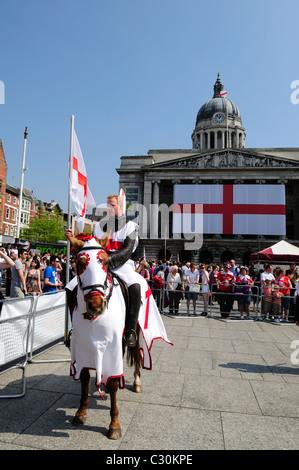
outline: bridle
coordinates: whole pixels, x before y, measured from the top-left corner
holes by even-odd
[[[113,276],[114,275],[107,270],[107,272],[105,280],[103,284],[97,284],[89,285],[84,287],[79,274],[77,274],[78,284],[82,292],[84,297],[88,296],[92,292],[96,292],[104,298],[105,307],[108,307],[108,304],[111,297],[114,283]],[[84,252],[87,250],[95,250],[95,249],[99,251],[99,247],[95,246],[89,246],[82,248],[78,253],[79,256],[80,252]],[[84,315],[90,319],[94,319],[98,314],[93,314],[86,312]],[[108,278],[111,277],[112,281],[109,286]],[[109,289],[108,296],[106,292],[108,288]],[[89,292],[85,293],[83,292],[89,290]]]

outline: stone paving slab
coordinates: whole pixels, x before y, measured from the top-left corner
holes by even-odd
[[[273,324],[256,321],[226,320],[221,318],[173,317],[162,315],[169,337],[174,343],[173,347],[160,340],[155,341],[152,350],[153,371],[142,370],[143,393],[139,394],[132,392],[133,370],[125,365],[126,389],[118,391],[119,416],[122,427],[122,436],[117,442],[107,439],[106,434],[110,419],[110,398],[104,393],[105,400],[101,399],[95,388],[92,377],[91,396],[87,423],[82,427],[74,427],[71,422],[79,403],[81,386],[69,376],[69,350],[59,343],[34,359],[47,362],[26,364],[26,393],[23,398],[11,399],[0,399],[0,450],[100,450],[114,453],[122,451],[165,451],[234,450],[299,449],[299,364],[292,362],[291,358],[293,341],[299,340],[299,327],[293,324]],[[0,374],[0,386],[2,394],[19,392],[21,371],[13,369]],[[64,362],[48,362],[52,360],[64,360]]]

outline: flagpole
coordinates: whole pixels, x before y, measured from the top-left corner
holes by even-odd
[[[27,137],[28,133],[27,131],[27,127],[25,127],[24,138],[23,153],[22,162],[21,179],[20,186],[19,203],[18,212],[17,225],[15,241],[17,243],[19,243],[20,239],[20,227],[21,218],[22,204],[23,192],[24,174],[25,170],[26,172],[25,163],[26,150],[27,142]]]
[[[69,175],[68,198],[68,207],[67,228],[71,230],[71,195],[73,167],[73,147],[74,125],[74,115],[71,115],[70,136],[70,146],[69,169]],[[66,271],[66,284],[68,284],[70,275],[70,242],[71,241],[67,240],[67,248]],[[68,315],[69,317],[68,308],[67,302],[66,300],[65,313],[65,335],[64,340],[67,341],[68,333],[68,326],[69,320]]]

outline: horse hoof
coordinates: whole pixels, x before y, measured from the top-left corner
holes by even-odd
[[[107,435],[109,439],[114,440],[116,440],[120,438],[121,436],[121,428],[109,428],[108,433]]]
[[[87,415],[83,415],[79,416],[80,415],[75,415],[75,416],[72,421],[72,424],[75,426],[79,426],[85,424],[87,419]]]
[[[138,393],[142,392],[143,390],[141,385],[134,385],[133,388],[133,392]]]

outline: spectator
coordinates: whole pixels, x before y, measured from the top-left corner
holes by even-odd
[[[230,262],[231,264],[230,270],[234,275],[236,279],[237,277],[240,272],[240,270],[238,266],[236,266],[236,264],[235,260],[232,259]]]
[[[295,320],[296,326],[299,326],[299,278],[297,278],[295,282],[295,286],[296,290],[295,295]]]
[[[50,265],[46,267],[45,271],[44,272],[44,287],[43,291],[46,292],[54,292],[56,291],[58,287],[64,285],[59,280],[57,276],[57,270],[60,269],[56,267],[60,265],[60,261],[58,257],[54,255],[53,254],[50,258]]]
[[[159,310],[161,312],[163,311],[163,307],[162,303],[164,286],[164,272],[161,270],[157,272],[156,276],[154,276],[153,281],[153,292],[152,292]],[[165,293],[164,293],[165,296],[167,294]]]
[[[283,317],[283,319],[284,317],[286,322],[289,322],[288,316],[289,318],[290,296],[290,290],[292,286],[291,282],[288,276],[286,276],[285,270],[284,270],[280,268],[276,270],[276,276],[274,283],[279,286],[280,290],[280,291],[283,295],[283,298],[281,300],[281,308]]]
[[[298,277],[298,273],[297,268],[295,264],[291,264],[289,269],[286,272],[286,274],[289,278],[291,282],[292,286],[291,290],[290,291],[290,316],[293,316],[295,312],[294,313],[295,307],[295,301],[296,283],[295,285],[296,280]]]
[[[217,266],[213,265],[212,268],[211,272],[209,274],[209,282],[211,294],[211,303],[215,300],[216,302],[217,292],[216,294],[217,279],[219,271],[219,266]]]
[[[179,303],[182,295],[181,288],[181,278],[178,272],[178,267],[176,266],[171,266],[170,271],[170,272],[167,277],[167,281],[169,298],[169,313],[173,313],[178,314],[179,308]]]
[[[192,300],[193,304],[193,313],[195,317],[196,315],[196,302],[198,295],[199,290],[195,292],[191,292],[190,289],[190,285],[198,285],[199,283],[199,272],[197,268],[196,270],[196,263],[192,262],[191,261],[190,268],[187,272],[186,277],[187,284],[185,292],[185,296],[187,303],[187,315],[190,316],[190,300]]]
[[[202,295],[204,306],[204,310],[201,314],[201,316],[207,316],[208,312],[208,308],[209,288],[209,274],[207,270],[206,265],[202,263],[201,265],[200,263],[199,269],[201,273],[202,291]]]
[[[280,319],[281,313],[282,302],[283,292],[282,294],[280,287],[279,289],[279,285],[275,284],[274,286],[273,297],[273,302],[272,313],[274,321],[279,322],[281,321],[281,317]]]
[[[40,273],[39,269],[40,265],[38,260],[36,259],[32,259],[30,267],[26,269],[25,276],[25,280],[27,293],[32,294],[38,293],[42,292],[40,280]]]
[[[271,281],[270,279],[266,279],[264,285],[263,293],[262,308],[262,320],[268,320],[269,316],[272,312],[272,303],[273,299],[272,294],[272,288]]]
[[[146,261],[142,261],[140,264],[141,270],[140,268],[139,274],[148,282],[149,282],[151,278],[150,274],[149,267],[148,263]]]
[[[249,271],[247,267],[241,267],[240,272],[237,277],[235,282],[237,287],[238,284],[242,289],[241,293],[238,296],[238,305],[239,311],[241,315],[241,318],[244,318],[243,313],[247,313],[246,314],[248,318],[250,314],[251,288],[253,285],[253,279],[249,276],[248,271]]]
[[[233,307],[234,297],[232,293],[233,289],[232,288],[235,284],[235,278],[234,274],[230,270],[231,266],[229,262],[225,262],[223,266],[223,271],[219,272],[217,278],[217,283],[219,291],[218,300],[220,307],[220,312],[222,317],[227,318],[229,314]]]
[[[265,284],[265,280],[268,279],[272,282],[270,283],[273,284],[275,279],[275,278],[273,274],[273,269],[272,265],[266,264],[264,267],[264,271],[260,274],[261,292],[262,304],[263,302],[263,297],[264,289],[263,291]],[[263,310],[263,305],[261,305],[261,310]]]
[[[70,260],[70,268],[69,277],[69,281],[73,279],[77,274],[76,260],[73,256]]]
[[[26,291],[26,287],[24,275],[23,264],[27,258],[27,253],[25,249],[18,249],[18,255],[16,255],[15,250],[12,250],[11,257],[14,262],[14,264],[11,270],[11,278],[10,297],[13,298],[20,297],[24,297]]]
[[[254,288],[255,286],[253,297],[253,305],[254,303],[253,311],[258,313],[259,309],[259,302],[262,295],[261,282],[261,274],[265,271],[262,269],[260,269],[254,281]],[[261,308],[262,310],[262,306],[261,304]]]
[[[14,262],[11,258],[6,252],[6,251],[2,246],[0,249],[0,261],[1,271],[6,270],[6,283],[8,284],[7,289],[11,286],[8,283],[8,278],[9,276],[7,274],[8,272],[10,276],[11,274],[11,270],[14,266]],[[0,299],[4,300],[4,295],[0,292]],[[7,291],[6,293],[7,297],[9,295],[9,291]],[[0,306],[0,311],[2,307],[2,303]]]

